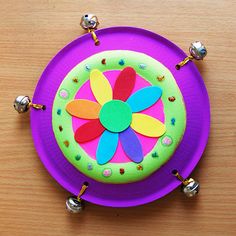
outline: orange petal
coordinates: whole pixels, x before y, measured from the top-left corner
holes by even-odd
[[[79,100],[74,100],[70,102],[66,105],[66,111],[71,115],[79,118],[88,119],[96,119],[99,117],[99,113],[101,108],[101,105],[95,102],[89,100],[77,99]]]

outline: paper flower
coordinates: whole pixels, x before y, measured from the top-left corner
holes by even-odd
[[[131,67],[125,67],[120,73],[115,83],[113,91],[109,82],[103,74],[103,73],[96,69],[92,70],[90,74],[90,87],[97,101],[98,102],[82,99],[73,100],[67,104],[66,109],[69,114],[76,117],[90,120],[77,129],[74,136],[76,141],[79,143],[87,142],[101,136],[98,145],[96,153],[96,157],[98,164],[104,164],[110,161],[116,152],[119,140],[125,153],[133,162],[138,163],[143,160],[143,153],[141,144],[135,132],[136,132],[149,137],[160,137],[165,133],[166,129],[165,125],[160,121],[146,114],[138,113],[150,107],[158,101],[162,94],[162,90],[157,86],[148,86],[137,91],[131,95],[136,79],[136,71]]]

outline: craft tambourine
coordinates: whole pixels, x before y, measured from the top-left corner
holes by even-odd
[[[209,133],[210,119],[209,99],[204,83],[192,59],[201,60],[206,56],[207,51],[203,44],[197,41],[191,44],[189,50],[190,56],[186,55],[180,48],[166,39],[152,32],[143,29],[131,27],[114,27],[97,30],[98,22],[97,17],[89,13],[82,17],[81,26],[89,32],[80,37],[65,47],[53,58],[44,71],[37,85],[32,102],[28,96],[18,96],[14,103],[15,108],[20,114],[30,109],[32,133],[36,149],[42,162],[53,177],[66,189],[75,196],[68,198],[66,202],[67,209],[72,212],[79,212],[82,208],[81,199],[100,205],[116,207],[124,207],[140,205],[150,202],[166,195],[182,183],[183,192],[190,197],[199,192],[199,183],[188,177],[200,159],[206,145]]]

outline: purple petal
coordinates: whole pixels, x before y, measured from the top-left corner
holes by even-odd
[[[143,156],[142,147],[140,142],[137,136],[133,130],[129,127],[129,128],[119,134],[119,136],[121,143],[123,149],[126,154],[133,162],[138,163],[142,161],[143,160]]]

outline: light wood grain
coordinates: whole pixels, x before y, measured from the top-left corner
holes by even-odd
[[[75,1],[43,0],[33,1],[19,0],[0,0],[0,129],[1,133],[0,138],[0,235],[115,235],[236,235],[236,132],[236,59],[236,22],[235,18],[236,6],[236,1],[220,1],[207,0],[189,1],[125,0]],[[212,123],[209,142],[204,155],[193,175],[201,184],[201,194],[195,199],[187,199],[177,190],[164,198],[144,206],[126,209],[119,209],[107,208],[88,204],[86,210],[80,215],[69,215],[64,208],[64,203],[68,193],[59,186],[49,175],[37,156],[32,141],[28,113],[20,116],[13,110],[12,103],[15,96],[19,94],[27,94],[32,96],[37,80],[50,59],[65,45],[83,33],[79,26],[80,16],[86,12],[94,12],[99,16],[102,28],[117,25],[125,25],[136,26],[149,29],[168,38],[186,51],[190,42],[197,39],[202,40],[207,46],[209,52],[205,61],[197,64],[206,84],[211,100]]]

